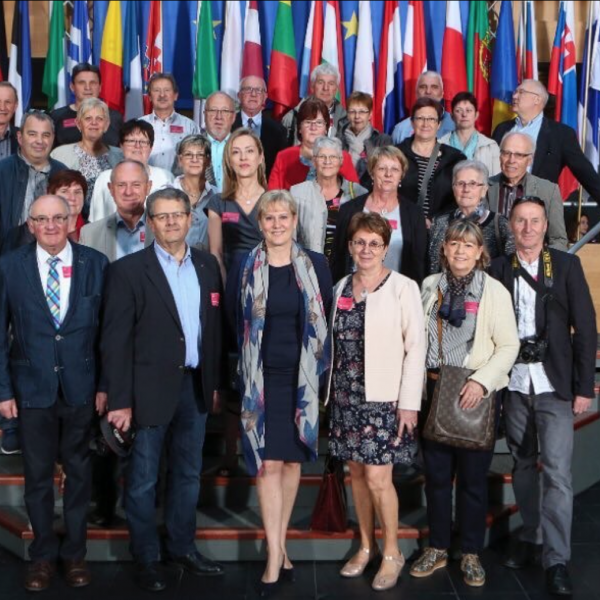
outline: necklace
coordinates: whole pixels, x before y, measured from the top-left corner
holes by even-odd
[[[370,292],[369,291],[368,287],[364,286],[363,287],[359,294],[362,300],[365,300],[368,296]],[[375,289],[380,281],[382,275],[385,271],[385,267],[382,267],[380,271],[375,279],[376,284],[372,287]]]

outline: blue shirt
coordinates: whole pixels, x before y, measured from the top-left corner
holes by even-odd
[[[145,214],[142,216],[133,229],[130,229],[117,211],[116,220],[117,218],[116,243],[116,260],[145,248],[145,237],[146,233],[145,220]]]
[[[539,135],[544,115],[543,112],[524,125],[518,116],[514,126],[511,130],[511,132],[516,132],[525,134],[529,135],[537,144],[537,139]]]
[[[211,144],[211,164],[215,179],[216,187],[219,192],[222,190],[223,176],[223,157],[225,146],[231,134],[229,134],[221,141],[219,141],[214,138],[207,132],[206,134]]]
[[[192,261],[190,247],[188,246],[181,264],[156,242],[154,244],[155,251],[172,293],[184,334],[186,350],[185,355],[185,367],[197,368],[200,362],[201,328],[200,316],[201,300],[200,283]]]
[[[414,132],[411,119],[407,118],[396,125],[392,133],[392,139],[394,144],[400,144],[403,140],[412,136]],[[437,135],[440,139],[442,136],[455,130],[455,124],[449,112],[444,111],[439,129]]]

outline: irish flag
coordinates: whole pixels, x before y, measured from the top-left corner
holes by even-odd
[[[122,23],[120,2],[116,0],[110,0],[104,27],[102,39],[100,63],[100,69],[102,80],[102,96],[109,107],[123,113],[125,106],[125,99],[123,83],[123,66],[122,61],[123,53]]]

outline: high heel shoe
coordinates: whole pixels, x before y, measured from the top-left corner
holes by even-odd
[[[355,578],[361,576],[370,562],[372,562],[379,552],[379,548],[375,545],[370,549],[361,546],[356,554],[348,561],[345,564],[340,571],[340,576],[348,578]]]
[[[291,583],[295,583],[295,571],[293,566],[289,568],[286,568],[282,566],[280,573],[280,578],[282,578],[287,581]]]
[[[265,598],[269,597],[275,593],[278,589],[281,584],[283,577],[284,568],[283,567],[283,561],[279,571],[277,580],[273,582],[265,582],[261,579],[259,580],[258,587],[258,593],[261,598]]]
[[[382,557],[382,563],[380,568],[372,583],[372,588],[377,591],[382,591],[390,589],[396,585],[401,572],[406,560],[403,555],[397,556],[387,555]],[[387,563],[392,563],[395,568],[393,573],[385,575],[381,574],[383,567]]]

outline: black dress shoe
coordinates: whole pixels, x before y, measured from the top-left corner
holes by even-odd
[[[508,555],[503,562],[504,566],[514,569],[521,569],[535,563],[536,555],[536,545],[529,542],[520,541]]]
[[[167,563],[175,565],[195,575],[204,576],[209,576],[224,575],[224,567],[219,563],[205,557],[198,552],[196,552],[184,556],[176,557],[170,557]]]
[[[154,592],[163,591],[166,587],[166,582],[161,569],[159,563],[155,562],[140,564],[138,568],[138,582],[141,588],[147,591]]]
[[[559,595],[570,595],[573,593],[571,580],[567,568],[565,564],[556,564],[546,570],[546,579],[547,589],[550,594]]]

